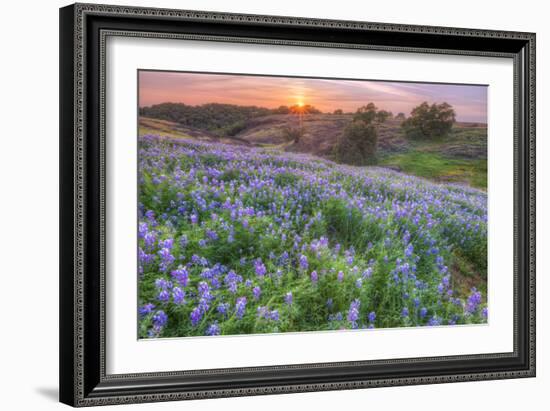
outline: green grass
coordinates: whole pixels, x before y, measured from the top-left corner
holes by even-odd
[[[403,172],[433,180],[451,182],[465,182],[476,188],[487,189],[487,161],[484,159],[464,159],[450,158],[438,153],[413,150],[409,152],[386,156],[380,159],[379,165],[397,167]]]

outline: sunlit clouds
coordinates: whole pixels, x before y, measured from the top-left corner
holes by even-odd
[[[356,80],[318,79],[240,75],[189,73],[149,71],[139,71],[139,105],[142,107],[165,102],[179,102],[191,105],[198,105],[208,103],[221,103],[241,105],[254,105],[269,108],[274,108],[284,105],[311,105],[324,112],[331,112],[338,108],[346,112],[353,112],[359,107],[373,101],[379,108],[391,111],[395,114],[402,112],[407,114],[417,105],[424,101],[433,102],[447,102],[453,106],[457,114],[457,121],[487,122],[487,87],[478,85],[459,85]]]

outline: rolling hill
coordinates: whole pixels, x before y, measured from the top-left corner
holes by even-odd
[[[392,119],[380,126],[378,142],[378,165],[436,181],[460,183],[483,189],[487,187],[487,128],[486,124],[470,123],[456,123],[451,134],[446,138],[435,141],[411,141],[405,137],[398,120]],[[155,134],[179,138],[190,138],[205,141],[270,148],[286,151],[312,154],[322,157],[332,159],[333,148],[344,129],[352,120],[353,114],[305,114],[302,119],[303,134],[298,143],[291,141],[285,136],[285,130],[300,128],[300,118],[292,114],[270,114],[255,116],[239,121],[238,129],[230,124],[225,128],[213,131],[206,128],[199,128],[172,121],[140,116],[140,135]],[[228,135],[227,129],[233,130],[233,135]]]

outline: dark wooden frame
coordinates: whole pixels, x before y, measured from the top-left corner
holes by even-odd
[[[526,377],[535,376],[535,34],[527,33],[296,18],[82,4],[76,4],[60,9],[60,369],[60,401],[79,406],[344,389],[383,386]],[[219,41],[366,49],[513,58],[514,71],[514,352],[506,353],[397,360],[386,360],[266,367],[126,375],[106,375],[105,370],[105,308],[104,304],[105,246],[105,142],[104,123],[105,39],[112,35],[169,38],[190,38]]]

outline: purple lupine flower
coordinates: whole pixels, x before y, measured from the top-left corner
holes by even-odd
[[[374,323],[376,319],[376,313],[373,311],[368,314],[368,320],[370,323]]]
[[[344,273],[341,271],[339,271],[337,275],[337,278],[338,282],[342,282],[344,279]]]
[[[192,311],[190,315],[191,322],[193,327],[196,327],[202,318],[202,311],[200,307],[195,307]]]
[[[340,312],[339,312],[334,315],[329,315],[329,321],[338,321],[338,322],[343,320],[343,314]]]
[[[165,326],[168,320],[168,317],[163,310],[159,310],[153,315],[152,319],[153,325],[156,329],[160,329]]]
[[[156,240],[156,233],[153,231],[149,231],[151,232],[147,232],[144,236],[144,244],[146,248],[146,249],[150,250],[154,247]]]
[[[357,288],[361,288],[363,284],[363,280],[362,278],[358,278],[358,280],[357,278],[355,284]]]
[[[139,314],[142,318],[143,317],[151,313],[155,307],[155,305],[151,303],[146,303],[148,304],[145,304],[139,308]]]
[[[301,254],[299,258],[299,265],[301,269],[305,270],[307,269],[309,265],[308,263],[308,259],[306,255]]]
[[[174,287],[172,291],[173,299],[174,303],[178,305],[180,305],[184,303],[185,297],[185,291],[183,290],[179,287]]]
[[[371,278],[373,271],[372,267],[369,267],[363,272],[362,277],[365,279]]]
[[[406,257],[411,257],[413,253],[414,249],[412,244],[410,242],[405,249],[405,253],[404,251]]]
[[[316,271],[312,271],[310,275],[311,280],[313,283],[317,283],[318,279],[318,275]]]
[[[355,300],[351,302],[350,307],[348,311],[347,319],[351,324],[352,322],[352,327],[355,328],[357,327],[357,321],[359,318],[359,314],[360,302],[357,298]]]
[[[238,319],[241,319],[244,315],[246,308],[247,300],[245,296],[237,298],[235,305],[235,314]]]
[[[205,334],[208,336],[211,336],[220,335],[220,329],[219,325],[215,322],[211,324],[210,324],[206,330]]]
[[[290,306],[291,305],[292,305],[293,300],[293,296],[292,292],[287,292],[284,299],[286,304]]]
[[[207,282],[206,281],[202,281],[197,285],[197,289],[200,296],[203,297],[208,296],[210,291],[210,288]]]
[[[155,287],[159,290],[166,290],[172,288],[172,283],[169,281],[161,277],[155,280]]]
[[[206,240],[204,239],[200,239],[198,243],[199,247],[204,248],[206,245]]]
[[[166,248],[169,250],[171,250],[172,249],[174,240],[171,238],[167,238],[169,239],[161,240],[159,242],[159,248]]]
[[[266,318],[269,314],[268,308],[265,306],[258,306],[257,309],[257,317],[260,318]]]
[[[171,276],[173,277],[175,281],[183,287],[186,287],[188,283],[189,275],[189,274],[186,268],[182,266],[175,270],[171,272]]]
[[[481,312],[482,317],[486,320],[487,320],[488,316],[488,308],[486,307],[484,307]]]
[[[163,248],[159,251],[159,255],[161,259],[160,266],[161,271],[166,271],[171,264],[175,261],[175,257],[173,256],[168,248]]]
[[[183,250],[184,247],[185,249],[188,244],[188,237],[186,235],[182,235],[180,238],[179,242],[180,246]]]
[[[441,320],[435,316],[432,316],[428,322],[428,325],[431,326],[436,326],[441,325]]]
[[[193,213],[192,215],[191,213],[190,220],[192,224],[197,224],[198,222],[198,218],[197,214]]]
[[[408,307],[403,307],[402,311],[401,312],[401,316],[404,317],[408,317],[409,315],[409,311]]]
[[[257,259],[254,263],[255,272],[257,276],[261,277],[265,276],[266,272],[267,272],[266,268],[261,259]]]
[[[138,237],[143,239],[148,231],[148,224],[144,222],[140,222],[138,225]]]
[[[224,282],[224,283],[230,292],[234,294],[237,292],[238,283],[242,282],[242,276],[238,275],[235,271],[231,270],[225,275]]]
[[[153,255],[146,253],[140,246],[138,249],[139,262],[141,265],[145,265],[150,264],[153,260]]]
[[[428,311],[426,307],[422,307],[420,310],[419,314],[422,319],[426,317]]]
[[[228,314],[229,308],[229,303],[220,303],[217,307],[217,312],[222,315],[225,316]]]
[[[157,296],[157,299],[161,302],[163,303],[167,303],[170,299],[170,292],[164,289],[162,290],[161,290]]]
[[[270,311],[269,318],[273,321],[278,321],[279,319],[279,313],[277,309]]]
[[[261,288],[259,286],[255,286],[252,291],[254,299],[254,300],[258,301],[261,295]]]
[[[475,287],[471,289],[471,293],[468,298],[466,304],[465,310],[466,314],[471,315],[475,313],[481,303],[482,297],[481,292],[477,291]]]
[[[209,239],[213,241],[217,240],[219,238],[217,232],[213,230],[207,229],[206,231],[206,235],[208,238]]]

